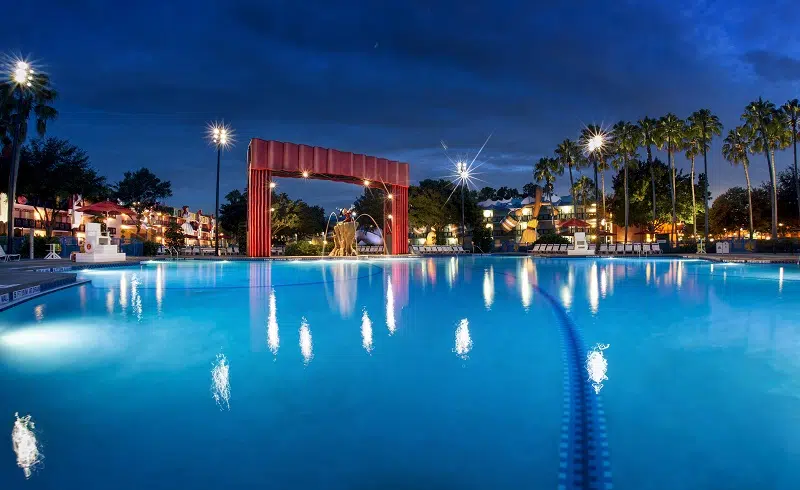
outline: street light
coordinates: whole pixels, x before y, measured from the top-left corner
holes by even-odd
[[[599,160],[607,141],[608,137],[607,133],[600,128],[595,126],[591,126],[586,130],[595,132],[589,135],[584,141],[584,150],[589,157],[593,156],[593,163],[595,187],[595,207],[600,199],[598,181],[598,168]],[[596,240],[596,244],[599,249],[600,233],[597,233]],[[599,232],[597,213],[595,210],[595,216],[596,228]]]
[[[215,122],[208,126],[209,137],[211,142],[217,149],[216,187],[215,212],[215,256],[219,256],[219,204],[220,182],[220,174],[221,152],[224,147],[226,149],[233,144],[233,133],[229,125],[226,125],[224,122],[220,123]]]
[[[467,163],[463,161],[458,161],[456,164],[456,169],[461,188],[461,245],[464,246],[465,230],[465,188],[470,177],[469,169]]]
[[[12,158],[9,174],[8,201],[7,250],[6,254],[13,254],[13,217],[19,159],[21,145],[19,138],[23,121],[22,117],[25,91],[33,90],[34,78],[35,73],[30,63],[23,60],[14,60],[8,68],[8,79],[12,88],[11,98],[16,94],[16,112],[13,125]]]

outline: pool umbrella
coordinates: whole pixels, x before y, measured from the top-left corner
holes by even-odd
[[[573,218],[566,221],[558,225],[563,228],[571,227],[584,228],[589,228],[590,224],[585,221]]]
[[[84,207],[78,208],[77,211],[92,214],[105,214],[106,216],[109,214],[120,214],[133,215],[137,214],[133,210],[121,206],[111,201],[101,201]]]

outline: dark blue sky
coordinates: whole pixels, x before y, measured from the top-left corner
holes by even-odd
[[[531,2],[502,0],[425,2],[402,0],[367,1],[267,0],[136,2],[130,4],[97,0],[17,2],[13,9],[5,9],[0,50],[27,55],[49,73],[60,93],[58,121],[51,126],[50,135],[68,138],[88,151],[94,165],[115,182],[125,170],[146,166],[173,183],[171,204],[213,209],[215,153],[203,138],[207,121],[223,118],[235,127],[238,145],[223,157],[222,192],[245,185],[245,158],[248,139],[258,137],[331,147],[409,161],[413,180],[450,173],[439,142],[444,139],[454,152],[476,149],[491,131],[494,135],[484,151],[483,179],[489,184],[521,186],[530,180],[532,162],[550,153],[564,137],[575,138],[583,125],[659,116],[671,110],[683,118],[697,108],[708,107],[720,116],[727,129],[735,125],[745,103],[761,95],[778,103],[800,96],[800,33],[794,21],[800,17],[800,1],[771,2],[682,0]],[[329,207],[347,204],[361,190],[346,184],[282,180],[279,186],[293,196]],[[743,173],[722,161],[717,141],[710,157],[711,194],[744,182]],[[752,163],[755,182],[767,179],[766,164],[756,157]],[[781,169],[791,162],[788,153],[777,158]],[[555,186],[564,192],[566,176]]]

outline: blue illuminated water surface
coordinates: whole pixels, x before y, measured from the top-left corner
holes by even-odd
[[[665,259],[536,259],[517,257],[454,258],[320,262],[159,262],[80,273],[92,283],[57,292],[0,313],[0,427],[8,441],[0,446],[0,487],[18,489],[423,489],[556,489],[565,467],[565,428],[573,416],[564,377],[569,364],[565,334],[579,334],[585,350],[602,343],[608,368],[595,411],[605,417],[606,461],[596,455],[614,489],[796,489],[800,480],[800,270],[797,265],[741,265]],[[44,459],[26,481],[9,440],[16,414],[31,414]],[[215,402],[211,371],[222,354],[229,367],[230,400]]]

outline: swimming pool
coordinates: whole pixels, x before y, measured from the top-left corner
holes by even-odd
[[[370,489],[600,488],[633,489],[795,489],[800,476],[800,270],[796,265],[743,265],[667,259],[535,259],[519,257],[460,257],[456,258],[335,261],[153,262],[134,267],[84,271],[92,283],[44,296],[0,313],[0,411],[9,434],[18,416],[31,415],[43,460],[34,466],[28,481],[9,444],[0,453],[0,479],[3,488],[113,489],[170,488]],[[591,365],[599,394],[587,372],[587,355],[599,343]]]

